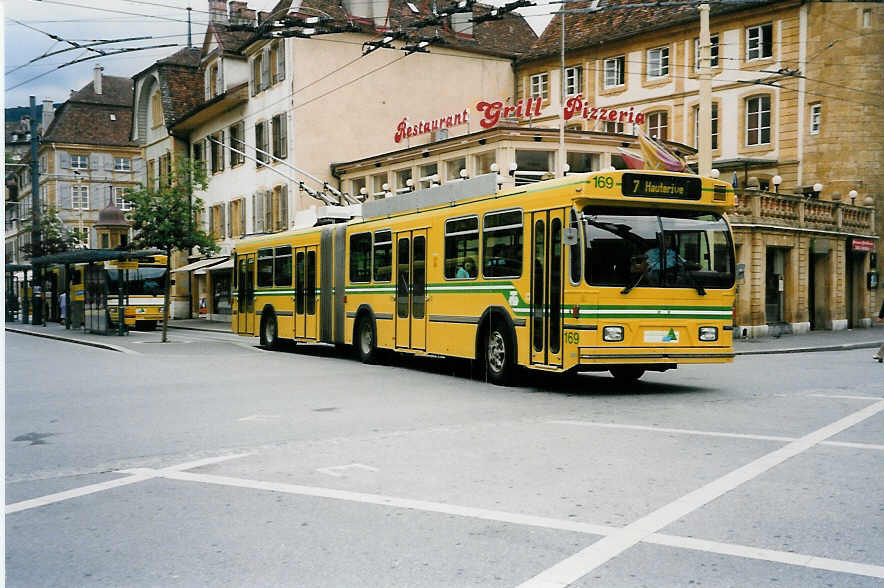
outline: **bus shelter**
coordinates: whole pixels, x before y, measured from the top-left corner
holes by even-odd
[[[51,274],[57,278],[46,282],[48,290],[44,293],[51,306],[58,308],[59,294],[64,293],[65,312],[59,312],[57,316],[64,316],[65,328],[82,328],[87,332],[106,335],[126,335],[126,327],[122,319],[125,294],[128,290],[129,272],[126,266],[134,262],[136,268],[138,260],[165,254],[158,250],[124,251],[80,249],[31,259],[32,265],[47,268],[46,274]],[[116,261],[117,269],[112,277],[104,264],[108,261]],[[116,311],[109,304],[109,296],[115,297]],[[117,320],[112,320],[112,311]]]
[[[6,314],[5,318],[8,323],[21,318],[22,323],[28,323],[30,311],[29,288],[29,278],[32,266],[28,264],[5,264],[5,286],[6,298],[5,303]]]

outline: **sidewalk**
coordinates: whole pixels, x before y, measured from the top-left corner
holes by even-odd
[[[814,331],[800,335],[786,334],[778,337],[772,336],[734,341],[735,355],[775,354],[832,351],[852,349],[876,349],[884,340],[884,325],[878,324],[870,328],[835,331]],[[45,326],[16,323],[5,323],[6,331],[43,337],[112,350],[125,353],[135,353],[129,346],[134,343],[161,339],[161,325],[153,332],[132,331],[122,337],[97,335],[86,333],[81,330],[67,330],[60,323],[49,323]],[[231,323],[201,319],[179,319],[170,321],[168,328],[232,334]]]

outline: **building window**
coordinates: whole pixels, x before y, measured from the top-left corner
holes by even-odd
[[[553,168],[554,153],[551,151],[517,150],[516,157],[517,171],[514,172],[515,185],[518,186],[536,182],[542,180]]]
[[[422,189],[429,188],[439,184],[434,182],[437,178],[438,170],[438,163],[433,163],[426,165],[420,167],[419,187]]]
[[[205,171],[205,165],[204,156],[203,145],[202,141],[192,144],[192,157],[195,165],[201,168]]]
[[[368,193],[366,178],[364,176],[359,178],[355,178],[351,180],[350,194],[355,197],[361,200],[364,200]]]
[[[580,94],[582,91],[582,68],[578,67],[570,67],[565,69],[565,92],[566,96],[572,96]]]
[[[549,77],[547,72],[530,76],[530,96],[534,99],[539,97],[546,101],[549,97]]]
[[[371,195],[376,200],[382,199],[386,197],[388,185],[388,178],[386,173],[383,173],[372,176],[372,188]]]
[[[711,145],[711,149],[714,150],[718,149],[719,133],[718,122],[719,118],[718,113],[718,103],[713,102],[711,105],[711,130],[712,136]],[[699,106],[694,106],[694,142],[695,146],[699,147]]]
[[[865,8],[867,9],[863,9],[862,16],[862,28],[871,28],[871,21],[872,13],[871,9]]]
[[[412,179],[412,172],[411,168],[408,168],[395,172],[396,183],[395,190],[397,194],[411,191],[412,187],[409,183]]]
[[[272,118],[273,152],[273,156],[280,159],[287,158],[287,118],[285,114],[279,114]]]
[[[165,153],[159,157],[159,178],[161,186],[167,186],[171,184],[171,153]]]
[[[123,211],[129,211],[132,207],[132,203],[124,198],[124,196],[128,188],[119,186],[113,187],[114,205],[118,208]]]
[[[88,169],[88,156],[84,154],[71,154],[71,169]]]
[[[446,180],[456,180],[461,178],[461,170],[466,170],[466,158],[464,157],[445,162],[446,170]]]
[[[244,163],[244,155],[239,152],[244,152],[245,146],[243,141],[244,129],[244,122],[239,122],[229,127],[229,131],[230,153],[229,158],[231,167]]]
[[[603,127],[603,131],[607,133],[624,133],[625,127],[624,123],[617,122],[605,121]]]
[[[89,209],[89,201],[88,186],[72,186],[72,209]]]
[[[747,28],[746,33],[746,45],[747,53],[746,57],[748,61],[772,57],[772,23]]]
[[[821,104],[818,103],[811,105],[810,118],[810,134],[814,135],[819,134],[820,130],[821,116]]]
[[[648,135],[652,138],[659,140],[666,140],[668,137],[668,113],[664,111],[650,113],[648,116]]]
[[[710,67],[715,68],[719,66],[719,34],[710,35]],[[700,68],[700,42],[697,37],[694,41],[694,70],[698,72]]]
[[[746,117],[746,145],[750,146],[770,144],[770,96],[760,96],[747,99]]]
[[[493,150],[488,152],[482,153],[475,156],[475,164],[476,174],[479,175],[487,174],[492,172],[491,166],[495,163],[496,154]]]
[[[261,79],[263,67],[263,54],[259,52],[252,61],[251,78],[251,85],[252,87],[251,94],[254,95],[258,94],[262,89]]]
[[[647,51],[647,78],[658,78],[667,76],[669,73],[669,47],[659,47]]]
[[[131,158],[125,157],[114,157],[114,171],[131,171]]]
[[[147,160],[146,173],[148,185],[151,189],[155,188],[156,168],[156,160],[154,159]]]
[[[274,84],[285,79],[285,46],[283,40],[278,40],[271,45],[269,60],[270,71],[272,83]]]
[[[268,147],[268,139],[266,131],[266,122],[259,122],[255,126],[256,165],[257,167],[261,167],[270,160],[267,153]]]
[[[604,89],[612,88],[624,85],[625,56],[617,56],[619,57],[609,58],[604,60]]]

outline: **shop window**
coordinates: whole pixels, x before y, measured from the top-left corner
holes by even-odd
[[[513,174],[515,179],[515,185],[518,186],[539,181],[551,171],[554,154],[550,151],[516,150],[516,157],[517,171]]]
[[[567,152],[567,164],[569,169],[569,173],[586,173],[600,170],[600,158],[599,154],[593,153]]]

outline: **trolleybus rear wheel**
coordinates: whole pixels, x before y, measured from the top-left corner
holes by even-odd
[[[277,347],[279,342],[278,335],[276,316],[272,314],[263,317],[260,335],[260,342],[262,346],[273,349]]]
[[[355,345],[360,360],[366,364],[372,364],[376,362],[377,358],[376,335],[376,331],[372,319],[366,315],[361,318],[356,331],[356,336]]]
[[[511,378],[513,370],[512,346],[509,334],[500,327],[490,326],[487,333],[484,348],[484,359],[486,375],[489,381],[497,385],[507,385]]]
[[[611,368],[610,372],[617,381],[623,383],[627,383],[636,381],[643,375],[645,371],[644,369],[632,366],[619,366],[617,367]]]

